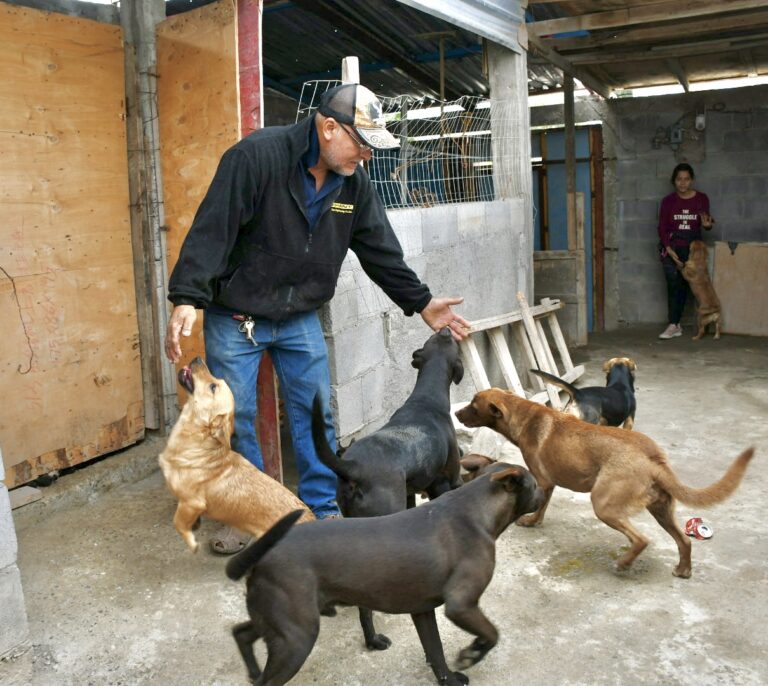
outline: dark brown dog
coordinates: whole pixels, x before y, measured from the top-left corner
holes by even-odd
[[[688,283],[697,302],[697,333],[692,340],[698,340],[703,337],[709,324],[713,323],[715,328],[714,339],[720,339],[720,330],[721,304],[709,277],[707,262],[708,249],[702,241],[696,239],[690,243],[689,256],[683,266],[679,259],[675,261],[681,269],[682,274]]]
[[[447,327],[432,334],[422,347],[413,352],[412,366],[419,371],[412,393],[383,427],[351,444],[342,455],[333,452],[327,442],[322,410],[316,401],[313,413],[312,431],[315,447],[320,460],[337,474],[337,500],[344,517],[370,517],[391,514],[414,506],[416,493],[426,493],[431,499],[460,486],[459,449],[450,410],[450,386],[460,382],[464,372],[459,346]],[[359,611],[366,647],[380,650],[388,648],[391,643],[385,635],[376,633],[370,609],[362,607]]]
[[[251,620],[233,627],[233,634],[253,682],[261,686],[282,686],[295,675],[311,652],[319,631],[319,610],[332,605],[355,605],[382,612],[411,615],[429,664],[440,685],[460,686],[470,681],[463,673],[450,671],[446,663],[433,611],[444,603],[446,617],[477,638],[459,654],[459,668],[467,668],[477,663],[498,643],[498,631],[478,607],[478,602],[494,573],[496,538],[517,518],[540,507],[543,496],[532,475],[523,466],[495,464],[489,473],[428,503],[394,514],[377,517],[319,521],[293,528],[290,514],[260,539],[227,563],[226,574],[235,581],[250,571],[247,582],[247,606]],[[254,658],[253,643],[261,637],[267,642],[268,658],[263,674]],[[420,683],[424,679],[415,674],[412,683]]]
[[[649,543],[630,523],[628,517],[646,508],[678,544],[679,562],[673,573],[677,576],[687,578],[691,575],[691,543],[678,527],[674,518],[675,499],[689,506],[706,507],[723,501],[736,490],[753,455],[753,448],[747,449],[734,461],[720,480],[706,488],[691,488],[682,484],[671,469],[665,454],[651,439],[641,433],[587,424],[573,417],[499,389],[490,389],[477,393],[469,405],[456,412],[456,416],[468,427],[488,426],[500,433],[520,448],[526,464],[545,493],[545,501],[537,512],[519,520],[518,524],[528,526],[540,525],[555,485],[579,492],[590,492],[594,511],[600,520],[624,534],[630,541],[630,550],[617,561],[618,570],[626,570]]]
[[[202,514],[259,537],[284,515],[297,509],[304,509],[301,522],[313,520],[314,516],[294,494],[278,482],[265,474],[232,449],[230,443],[234,419],[234,398],[226,382],[213,376],[199,356],[179,372],[179,382],[190,394],[172,431],[165,449],[158,458],[168,487],[179,501],[174,518],[175,527],[192,551],[196,552],[199,546],[192,530]]]
[[[606,374],[606,387],[594,386],[578,388],[559,378],[541,370],[531,369],[531,372],[560,387],[570,396],[571,400],[566,411],[584,421],[594,424],[622,427],[629,430],[633,429],[636,404],[634,392],[634,381],[637,365],[631,358],[619,357],[606,361],[603,366],[603,370]]]

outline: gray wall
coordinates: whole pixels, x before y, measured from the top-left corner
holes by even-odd
[[[623,322],[667,322],[665,280],[656,254],[658,206],[662,197],[674,189],[668,180],[677,162],[689,162],[696,172],[696,187],[710,197],[715,226],[706,236],[707,241],[768,241],[768,86],[753,87],[644,98],[576,101],[576,121],[603,120],[605,161],[606,328],[614,328]],[[562,123],[562,107],[531,109],[531,125]],[[666,139],[666,130],[676,123],[683,127],[683,143],[674,150]],[[700,132],[694,129],[695,114],[704,112],[707,126]]]
[[[466,301],[455,309],[469,321],[517,309],[516,292],[521,289],[530,300],[529,284],[532,272],[532,244],[522,199],[440,206],[426,209],[391,210],[388,215],[403,247],[407,262],[428,285],[434,296],[463,296]],[[334,299],[323,310],[323,323],[328,341],[333,387],[333,396],[340,440],[346,443],[350,437],[369,432],[384,424],[412,391],[417,371],[410,366],[412,352],[422,346],[432,333],[418,314],[408,318],[364,274],[354,254],[350,253],[343,266]],[[457,402],[470,399],[474,392],[468,372],[461,385],[452,387],[452,401]]]
[[[20,574],[17,564],[17,542],[8,491],[3,481],[5,477],[3,460],[0,452],[0,660],[17,656],[29,647],[28,625]]]

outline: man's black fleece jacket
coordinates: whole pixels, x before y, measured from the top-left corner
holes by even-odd
[[[353,249],[366,273],[408,316],[422,310],[432,297],[429,290],[404,262],[402,250],[367,173],[360,166],[351,177],[346,177],[340,188],[325,198],[320,218],[312,231],[306,214],[300,164],[301,157],[308,148],[310,127],[316,125],[314,116],[292,126],[270,127],[252,133],[225,152],[184,243],[169,282],[169,298],[175,305],[188,304],[203,309],[213,304],[243,314],[280,321],[296,313],[314,310],[332,298],[347,249]]]

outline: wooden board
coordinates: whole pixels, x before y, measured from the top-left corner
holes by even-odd
[[[241,134],[246,135],[261,126],[260,53],[260,4],[255,0],[240,0],[236,4],[225,0],[168,19],[157,26],[159,126],[162,144],[161,157],[164,185],[169,274],[177,260],[180,249],[224,151],[239,140]],[[276,378],[270,356],[264,354],[258,376],[258,431],[266,473],[282,481]],[[202,312],[198,318],[191,338],[183,342],[181,366],[197,355],[204,356],[204,341],[202,335]],[[180,403],[187,394],[179,388]]]
[[[168,268],[170,274],[177,260],[182,243],[212,179],[222,154],[239,140],[237,29],[234,3],[225,1],[215,3],[168,18],[158,25],[157,32],[159,130],[162,143],[161,158],[167,232]],[[202,317],[200,312],[191,338],[183,341],[181,367],[196,356],[204,356],[202,333]],[[185,393],[180,389],[182,400]]]
[[[12,510],[42,499],[42,494],[39,489],[28,486],[21,486],[8,492],[11,508]]]
[[[49,470],[63,468],[129,445],[143,437],[143,410],[130,228],[124,97],[124,60],[120,27],[16,6],[0,4],[0,207],[0,313],[4,334],[0,341],[0,392],[4,400],[0,419],[0,437],[8,487],[22,484]]]
[[[715,242],[713,276],[713,284],[721,302],[722,312],[722,333],[768,336],[768,299],[765,294],[768,289],[768,243],[738,243],[732,255],[728,242]]]

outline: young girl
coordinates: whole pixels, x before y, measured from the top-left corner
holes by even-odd
[[[680,271],[688,257],[690,241],[701,240],[701,229],[710,230],[714,224],[707,195],[693,189],[694,171],[688,163],[681,163],[674,168],[671,179],[676,191],[668,195],[662,200],[659,217],[658,231],[660,240],[660,255],[667,283],[669,325],[658,337],[662,339],[668,339],[682,335],[680,321],[686,302],[688,286]]]

